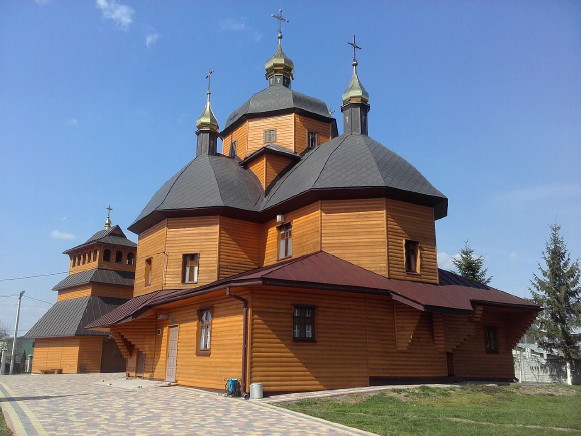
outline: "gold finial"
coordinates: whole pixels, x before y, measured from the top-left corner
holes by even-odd
[[[353,35],[353,42],[349,42],[347,43],[353,47],[353,59],[352,63],[353,67],[353,73],[352,78],[347,88],[342,97],[343,103],[345,105],[349,103],[368,103],[369,99],[369,95],[361,83],[358,76],[357,70],[358,62],[356,56],[356,50],[362,48],[356,44],[356,37],[357,36]]]
[[[216,131],[219,129],[218,123],[216,118],[212,111],[210,103],[211,87],[211,76],[214,72],[210,67],[207,74],[206,78],[208,82],[207,93],[206,91],[207,97],[206,105],[204,110],[196,122],[196,127],[199,129],[208,129]]]
[[[279,13],[278,15],[274,14],[271,14],[271,16],[279,21],[278,26],[278,35],[279,45],[281,44],[282,34],[282,23],[283,21],[289,24],[289,20],[283,17],[282,14],[282,9],[279,9]]]
[[[103,227],[107,230],[111,228],[111,224],[110,215],[111,210],[113,210],[110,205],[106,208],[108,210],[107,217],[105,221],[105,226]]]

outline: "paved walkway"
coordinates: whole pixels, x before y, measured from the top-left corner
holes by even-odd
[[[218,394],[192,388],[175,386],[167,387],[161,383],[144,380],[127,380],[120,374],[81,374],[77,375],[26,375],[0,376],[0,400],[5,417],[17,435],[194,435],[198,434],[215,435],[245,434],[250,435],[371,435],[369,433],[275,407],[263,401],[226,398]]]

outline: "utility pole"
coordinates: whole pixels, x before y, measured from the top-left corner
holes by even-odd
[[[18,307],[17,310],[13,341],[12,348],[9,374],[12,375],[13,373],[15,356],[17,341],[17,336],[19,320],[20,311],[21,305],[21,301],[25,291],[21,291],[19,295]]]

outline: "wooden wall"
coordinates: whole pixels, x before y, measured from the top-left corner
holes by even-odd
[[[131,299],[133,296],[133,288],[130,286],[126,286],[112,285],[100,283],[89,283],[89,284],[58,291],[57,301],[67,300],[87,296],[97,296],[126,299]]]
[[[76,287],[58,291],[57,301],[61,301],[73,299],[92,295],[91,294],[91,288],[90,284],[86,284],[88,285],[84,285]]]
[[[290,158],[283,156],[271,154],[266,154],[265,159],[265,177],[263,186],[266,190],[271,184],[282,172],[292,161]]]
[[[411,204],[386,198],[388,247],[389,277],[400,279],[438,283],[437,258],[435,226],[433,208]],[[419,274],[410,274],[405,272],[404,239],[414,240],[420,242],[420,269]]]
[[[262,185],[264,190],[266,186],[266,170],[265,172],[266,164],[266,157],[263,153],[263,155],[253,159],[252,161],[248,163],[248,169],[254,173]]]
[[[223,139],[223,147],[222,154],[229,156],[230,152],[230,146],[233,141],[237,141],[237,151],[236,155],[241,159],[243,159],[249,154],[248,149],[248,121],[244,121],[244,122]]]
[[[220,230],[219,243],[219,269],[218,278],[223,278],[262,266],[262,224],[255,223],[223,217],[219,217]]]
[[[124,246],[114,246],[98,244],[87,249],[80,249],[69,254],[70,258],[69,274],[74,274],[95,268],[99,268],[123,271],[134,271],[135,267],[133,264],[127,264],[127,254],[132,253],[135,257],[136,249]],[[111,252],[111,260],[107,261],[103,260],[103,251],[108,248]],[[118,263],[115,262],[115,255],[117,251],[121,251],[123,253],[122,262]],[[73,258],[84,259],[74,266],[73,265]]]
[[[285,214],[285,218],[286,222],[292,222],[292,235],[293,251],[292,256],[294,258],[321,250],[321,236],[320,227],[321,223],[320,214],[320,202],[315,202],[307,206]],[[278,231],[277,229],[280,224],[274,219],[265,223],[264,228],[265,247],[264,250],[264,265],[268,265],[278,261]]]
[[[96,373],[100,372],[104,337],[102,336],[85,336],[79,338],[79,355],[78,370],[82,373]]]
[[[295,147],[294,151],[299,154],[303,153],[307,149],[308,143],[308,132],[317,132],[319,137],[319,145],[323,144],[331,139],[331,123],[319,121],[301,115],[295,114],[294,119],[295,123],[294,127],[295,131]]]
[[[294,114],[289,114],[248,120],[248,140],[247,155],[261,148],[265,145],[264,140],[264,130],[271,129],[276,129],[277,131],[275,144],[291,151],[295,151],[294,140]]]
[[[78,372],[79,346],[79,337],[63,337],[61,338],[39,338],[35,340],[34,354],[32,368],[32,373],[39,373],[43,370],[52,369],[62,369],[63,373],[74,374]]]
[[[139,235],[135,269],[135,275],[134,296],[145,294],[162,288],[162,278],[165,262],[166,238],[167,228],[166,230],[167,220],[162,220],[157,224],[146,230]],[[145,260],[152,257],[152,283],[148,286],[145,285]]]
[[[328,200],[322,201],[322,250],[369,270],[387,276],[386,220],[384,199],[357,199],[355,200]]]

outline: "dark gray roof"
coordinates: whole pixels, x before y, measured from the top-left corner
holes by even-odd
[[[124,299],[120,299],[100,297],[83,297],[79,298],[56,302],[39,320],[27,333],[24,337],[29,338],[63,337],[76,336],[97,336],[108,335],[108,333],[83,329],[84,326],[103,316],[127,301]]]
[[[90,283],[100,283],[124,286],[133,286],[135,274],[129,271],[117,271],[105,269],[91,269],[68,276],[56,285],[52,290],[59,290]]]
[[[240,159],[227,157],[220,155],[199,155],[163,185],[155,194],[129,229],[138,232],[146,218],[156,212],[208,208],[224,207],[257,212],[263,197],[260,182],[251,171],[243,169],[239,165]]]
[[[309,191],[347,189],[353,188],[383,190],[385,196],[392,198],[404,198],[408,201],[433,206],[436,210],[436,219],[446,215],[447,207],[447,198],[439,191],[414,167],[401,157],[366,135],[340,135],[310,152],[275,184],[266,197],[261,210],[265,210],[294,198]]]
[[[326,104],[321,100],[292,90],[282,85],[275,85],[267,88],[255,94],[228,117],[224,130],[228,129],[232,125],[238,120],[246,115],[271,112],[288,109],[298,109],[327,118],[327,119],[332,120]]]
[[[240,165],[244,165],[248,162],[252,161],[256,157],[264,153],[269,152],[273,154],[276,154],[288,157],[292,159],[300,159],[300,156],[292,151],[283,147],[273,144],[268,144],[254,151],[240,162]]]
[[[76,249],[95,243],[100,243],[132,247],[136,247],[137,244],[127,239],[124,233],[118,225],[116,225],[110,228],[102,230],[96,233],[92,236],[86,241],[84,243],[67,250],[64,253],[66,254]]]

